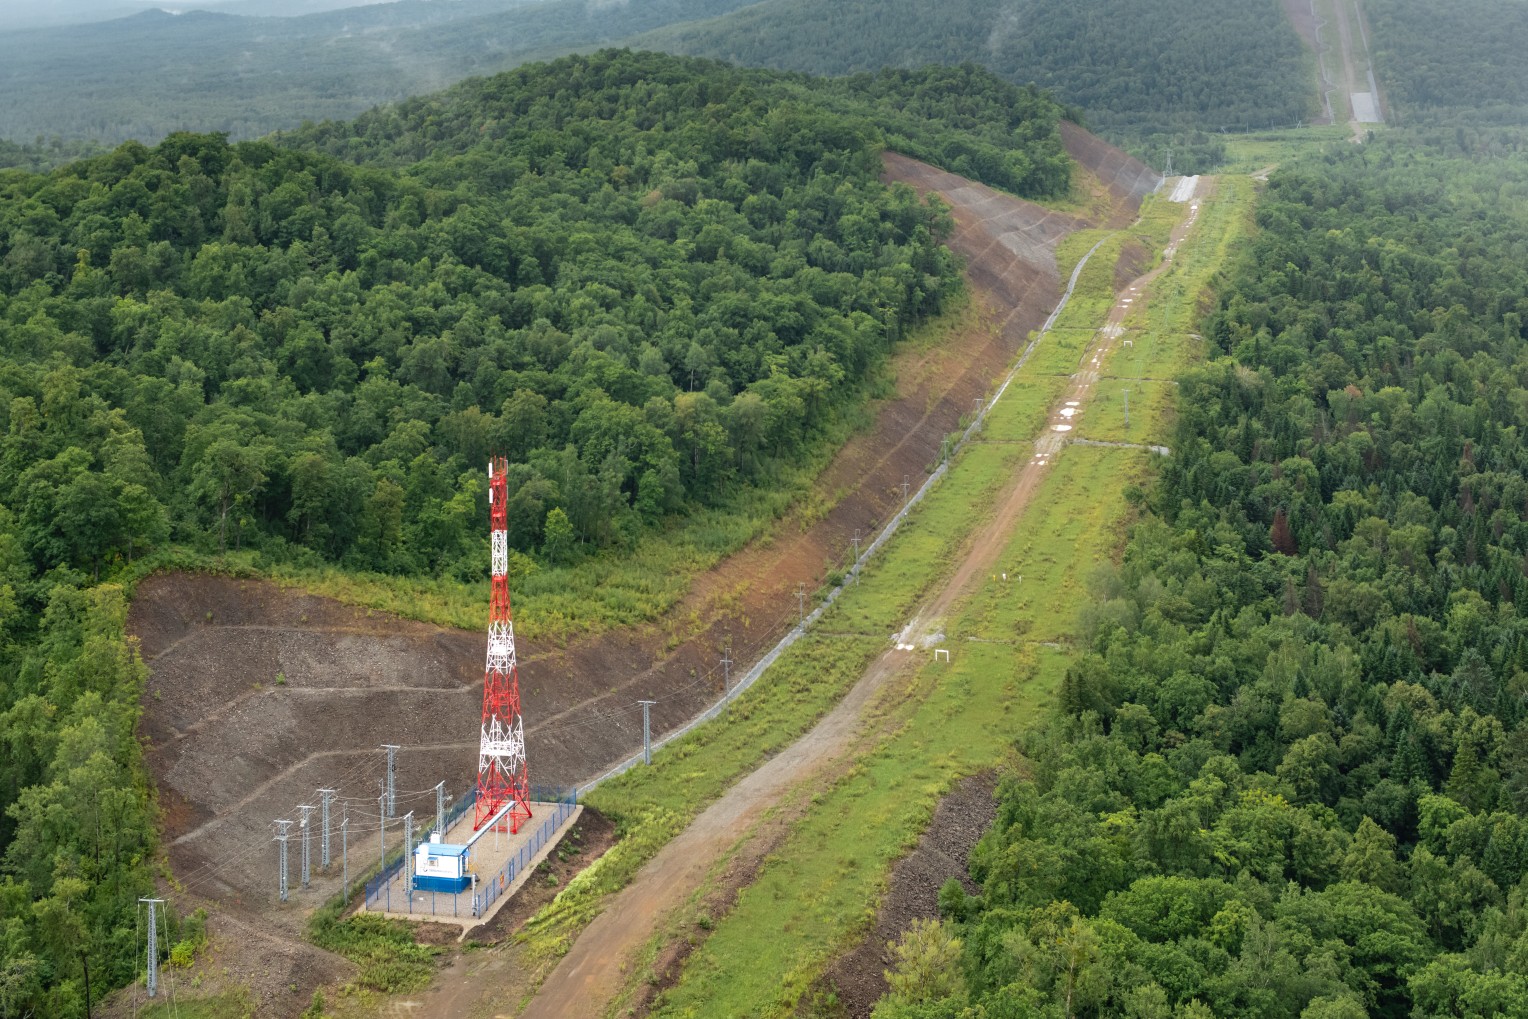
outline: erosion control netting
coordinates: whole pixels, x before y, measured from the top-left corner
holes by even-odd
[[[1063,141],[1068,152],[1080,165],[1099,179],[1109,190],[1119,205],[1118,212],[1109,225],[1116,226],[1124,225],[1135,215],[1144,196],[1154,191],[1162,180],[1161,175],[1135,158],[1074,124],[1063,120],[1061,127]]]

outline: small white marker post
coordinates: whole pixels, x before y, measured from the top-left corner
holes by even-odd
[[[935,662],[940,661],[942,655],[942,660],[948,663],[950,659],[950,653],[948,649],[940,648],[934,650],[934,658]]]

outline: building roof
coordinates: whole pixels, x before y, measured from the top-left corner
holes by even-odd
[[[461,845],[425,842],[420,844],[419,848],[427,849],[429,856],[453,857],[467,855],[469,846]]]

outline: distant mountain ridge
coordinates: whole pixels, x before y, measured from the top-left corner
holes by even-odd
[[[596,48],[666,24],[724,14],[747,4],[748,0],[665,0],[611,5],[580,0],[404,0],[285,18],[198,11],[176,16],[150,11],[116,21],[0,34],[0,138],[28,141],[41,135],[112,142],[133,139],[152,142],[176,130],[219,131],[236,138],[255,137],[308,120],[347,119],[375,105],[443,88],[470,75],[492,73],[530,60]]]
[[[1083,107],[1092,126],[1137,135],[1190,129],[1235,130],[1293,122],[1313,110],[1305,50],[1277,0],[1219,0],[1211,18],[1198,0],[1093,0],[1079,5],[1048,0],[947,0],[936,5],[918,0],[767,0],[710,20],[665,26],[629,40],[634,47],[712,57],[739,63],[830,75],[895,67],[974,61],[1013,81],[1053,89],[1063,102]]]
[[[348,119],[371,107],[446,87],[468,76],[493,73],[525,62],[615,45],[721,58],[732,62],[824,74],[974,61],[1017,83],[1035,82],[1085,111],[1089,124],[1122,139],[1292,123],[1313,109],[1306,54],[1276,0],[1221,0],[1212,19],[1193,0],[1097,0],[1083,7],[1044,0],[952,0],[936,5],[917,0],[722,0],[415,0],[335,8],[342,0],[233,0],[228,4],[188,3],[178,17],[155,11],[116,21],[0,34],[0,137],[23,141],[50,135],[112,143],[131,138],[152,142],[175,130],[221,131],[237,139],[295,127],[306,120]],[[315,5],[331,9],[289,17]]]

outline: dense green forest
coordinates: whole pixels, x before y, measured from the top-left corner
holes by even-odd
[[[998,820],[972,856],[975,897],[951,883],[940,897],[949,922],[921,933],[920,960],[959,959],[953,979],[907,982],[876,1016],[1476,1017],[1528,1015],[1528,618],[1528,407],[1523,324],[1528,315],[1528,168],[1519,160],[1459,161],[1396,136],[1362,148],[1345,145],[1276,173],[1259,205],[1257,242],[1223,285],[1204,329],[1216,356],[1182,379],[1178,436],[1118,568],[1097,577],[1088,651],[1065,676],[1057,716],[1021,742],[1033,772],[1002,787]]]
[[[1462,0],[1442,5],[1413,0],[1365,0],[1364,9],[1371,27],[1376,63],[1392,107],[1406,122],[1455,121],[1462,116],[1470,123],[1502,124],[1522,127],[1524,109],[1528,107],[1528,61],[1524,60],[1523,45],[1528,36],[1528,5],[1518,0]]]
[[[720,58],[745,64],[830,75],[978,61],[1013,83],[1037,83],[1087,115],[1087,122],[1160,164],[1170,147],[1180,168],[1210,167],[1222,154],[1217,132],[1292,123],[1314,110],[1307,56],[1276,0],[1222,0],[1211,14],[1188,0],[1095,0],[1086,4],[1057,4],[1036,0],[961,0],[939,5],[916,0],[672,0],[590,5],[583,0],[454,0],[450,3],[409,0],[297,17],[242,17],[208,11],[173,17],[156,11],[109,23],[0,34],[0,62],[6,87],[0,94],[0,137],[27,139],[42,134],[107,141],[156,140],[175,130],[221,131],[238,140],[319,120],[351,117],[369,108],[523,62],[614,43]]]
[[[1036,83],[1084,112],[1091,127],[1130,144],[1157,165],[1171,146],[1178,167],[1210,166],[1223,152],[1206,133],[1288,125],[1310,115],[1314,105],[1307,54],[1276,0],[1225,0],[1210,9],[1189,0],[1101,0],[1063,5],[1042,0],[958,0],[937,4],[911,0],[767,0],[738,12],[696,24],[676,24],[635,38],[634,45],[716,57],[742,63],[830,74],[976,60],[1010,81]]]
[[[0,1014],[81,1015],[87,981],[97,995],[130,979],[135,899],[152,888],[153,815],[134,730],[144,670],[124,636],[124,581],[160,549],[255,549],[262,563],[334,563],[348,569],[480,578],[485,560],[482,465],[492,449],[511,457],[511,540],[522,567],[629,544],[671,515],[717,502],[798,459],[828,423],[861,400],[891,344],[960,288],[955,259],[942,245],[948,214],[879,179],[883,121],[907,141],[1042,195],[1069,188],[1053,102],[975,71],[928,70],[817,87],[801,77],[735,70],[707,61],[613,51],[526,69],[279,141],[232,143],[217,135],[176,134],[153,149],[133,143],[43,174],[0,170],[0,671],[0,798],[4,877],[0,881]],[[972,131],[927,119],[948,114],[981,123]]]
[[[20,169],[35,172],[41,172],[58,165],[102,152],[106,147],[92,141],[66,140],[56,136],[48,139],[39,138],[30,143],[20,144],[0,139],[0,169]]]

